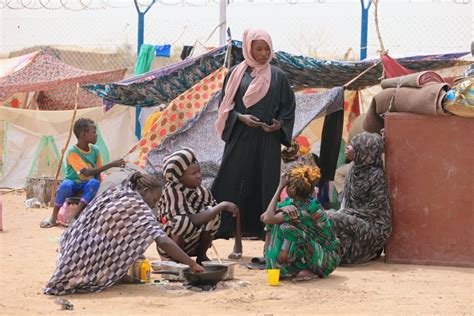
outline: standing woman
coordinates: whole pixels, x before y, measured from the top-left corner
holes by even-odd
[[[269,64],[273,57],[271,36],[266,32],[258,29],[247,29],[243,35],[243,49],[244,61],[231,69],[225,80],[216,123],[216,131],[226,143],[220,168],[212,187],[212,192],[217,201],[230,201],[237,205],[241,213],[242,233],[243,237],[263,237],[263,225],[260,221],[260,216],[267,208],[279,183],[281,156],[281,144],[289,146],[291,141],[294,122],[295,106],[294,94],[286,77],[280,69]],[[232,237],[234,230],[232,214],[223,213],[221,225],[217,237],[226,238]]]

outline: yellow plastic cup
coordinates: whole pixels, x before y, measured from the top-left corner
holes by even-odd
[[[278,269],[268,269],[267,272],[267,279],[268,285],[273,286],[278,286],[279,284],[280,274],[280,270]]]

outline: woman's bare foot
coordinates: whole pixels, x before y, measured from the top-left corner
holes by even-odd
[[[52,216],[49,216],[49,217],[45,219],[40,223],[40,227],[43,228],[50,228],[56,226],[57,226],[56,220],[55,219],[54,221]]]
[[[234,246],[233,251],[228,255],[228,259],[235,260],[239,260],[242,258],[243,248],[241,242],[240,244],[236,243]]]
[[[318,277],[317,275],[308,270],[305,270],[298,272],[294,279],[292,280],[295,282],[309,281],[314,279]]]

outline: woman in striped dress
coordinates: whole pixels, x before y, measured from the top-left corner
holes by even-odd
[[[314,186],[321,176],[317,167],[300,166],[289,169],[288,176],[282,175],[278,189],[267,210],[261,217],[270,235],[266,250],[267,268],[272,269],[280,269],[281,277],[290,277],[295,276],[295,281],[308,280],[318,277],[327,277],[338,266],[340,261],[338,243],[334,229],[318,201],[311,197]],[[286,185],[289,198],[283,202],[277,204],[280,194]]]
[[[164,229],[168,236],[174,241],[190,256],[197,256],[197,263],[209,260],[206,254],[220,225],[220,214],[224,211],[230,212],[234,217],[239,218],[239,211],[235,204],[227,202],[216,203],[210,191],[202,185],[202,177],[199,164],[192,149],[184,148],[164,158],[163,172],[166,183],[158,208],[164,225]],[[240,221],[237,219],[234,250],[229,257],[242,251],[240,228]],[[165,257],[166,253],[160,253]]]

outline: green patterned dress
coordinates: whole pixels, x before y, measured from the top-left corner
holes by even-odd
[[[327,217],[319,202],[312,198],[303,204],[288,198],[283,202],[278,204],[278,208],[290,205],[295,205],[298,210],[298,218],[294,220],[290,220],[288,214],[284,214],[284,222],[274,225],[267,225],[266,229],[271,231],[270,239],[266,254],[268,269],[280,269],[280,273],[282,277],[288,277],[293,276],[303,270],[308,270],[316,274],[320,277],[326,277],[340,264],[340,257],[338,251],[338,241],[333,227],[330,221]],[[282,264],[278,262],[278,257],[281,250],[288,250],[288,264]],[[319,218],[312,220],[312,214],[319,213]]]

